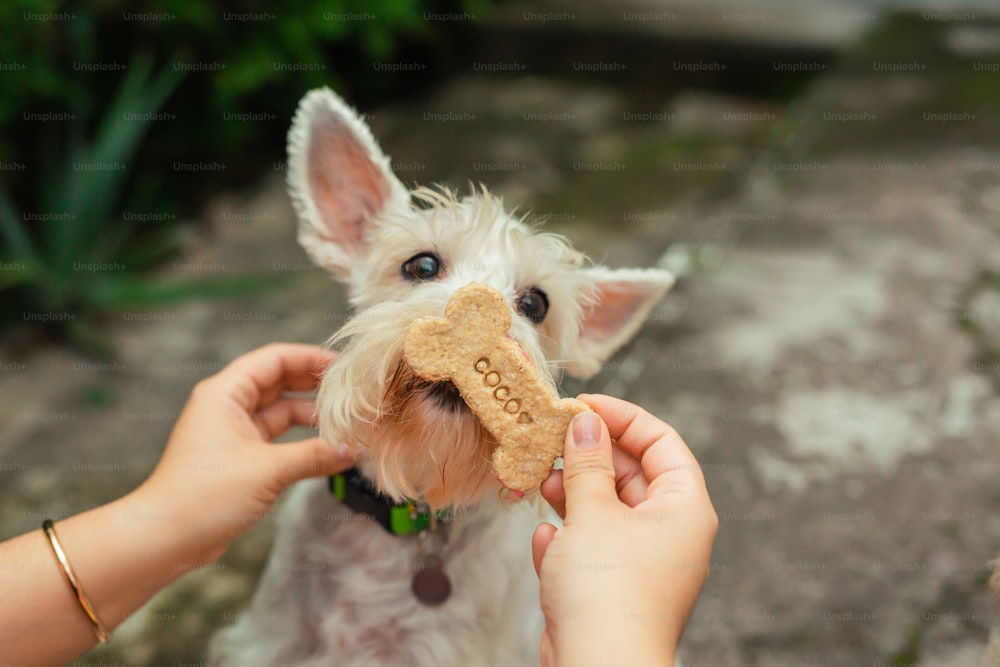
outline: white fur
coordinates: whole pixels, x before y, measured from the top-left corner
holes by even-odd
[[[367,667],[387,666],[486,667],[538,665],[537,653],[541,622],[535,574],[531,566],[529,537],[539,518],[530,504],[500,507],[493,498],[459,515],[451,525],[445,555],[453,596],[441,607],[423,607],[409,591],[416,560],[416,539],[390,536],[381,526],[359,518],[331,497],[322,481],[310,481],[296,486],[281,513],[279,534],[269,563],[250,609],[239,616],[237,624],[216,636],[211,663],[237,666],[272,665]]]
[[[419,189],[407,194],[363,123],[331,90],[310,92],[301,103],[289,134],[289,188],[300,222],[299,240],[313,259],[346,283],[356,316],[330,340],[341,347],[341,358],[326,372],[316,401],[321,435],[331,443],[344,443],[356,450],[359,467],[386,495],[422,499],[433,507],[455,507],[442,556],[454,593],[441,607],[423,607],[409,591],[417,556],[418,537],[396,537],[337,503],[319,480],[297,485],[283,511],[271,559],[249,611],[212,641],[213,662],[228,665],[394,665],[448,667],[537,665],[541,620],[530,554],[530,535],[539,518],[531,503],[507,503],[492,473],[490,458],[495,442],[467,409],[443,404],[405,367],[401,350],[404,325],[422,315],[439,315],[456,289],[473,281],[493,286],[506,297],[514,313],[510,333],[552,386],[563,368],[583,378],[597,372],[604,361],[631,337],[674,279],[668,272],[655,270],[614,270],[592,266],[560,236],[537,232],[505,212],[501,201],[482,189],[463,199],[446,190]],[[445,268],[436,280],[416,283],[405,279],[400,266],[421,252],[435,252]],[[551,306],[545,320],[537,325],[517,312],[518,297],[531,288],[543,290]]]

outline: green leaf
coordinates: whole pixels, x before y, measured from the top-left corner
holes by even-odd
[[[65,279],[73,261],[88,260],[93,261],[102,260],[90,252],[95,240],[109,224],[112,210],[121,202],[123,184],[141,140],[152,124],[147,116],[158,111],[186,73],[167,67],[148,83],[152,65],[148,57],[133,58],[118,94],[105,115],[92,146],[82,148],[72,156],[72,162],[66,165],[65,210],[76,218],[53,224],[49,235],[53,266]]]
[[[128,272],[144,271],[156,266],[178,253],[179,248],[174,236],[166,232],[150,234],[144,234],[138,242],[132,243],[115,255],[117,261],[127,266]]]
[[[0,291],[21,285],[30,284],[35,278],[35,272],[32,267],[15,260],[13,263],[18,265],[10,268],[6,267],[0,272]]]
[[[34,266],[36,259],[36,254],[31,240],[18,217],[16,210],[9,196],[4,189],[0,187],[0,231],[15,260]]]

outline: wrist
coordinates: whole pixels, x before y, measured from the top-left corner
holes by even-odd
[[[615,622],[604,620],[594,622],[590,619],[561,624],[556,634],[555,646],[558,666],[563,667],[575,667],[585,664],[617,664],[641,667],[668,666],[673,667],[679,633],[670,626],[662,622],[651,622],[630,618],[623,618]]]
[[[108,629],[112,630],[156,593],[191,569],[192,555],[196,550],[177,527],[177,519],[165,506],[146,494],[137,490],[111,502],[55,523],[58,538],[76,576],[86,592],[97,615]]]
[[[173,567],[179,575],[214,562],[224,553],[225,548],[218,546],[216,538],[211,531],[200,526],[196,517],[204,515],[204,510],[186,511],[177,499],[163,493],[147,481],[137,489],[120,499],[122,516],[141,523],[146,531],[158,542],[169,556]]]

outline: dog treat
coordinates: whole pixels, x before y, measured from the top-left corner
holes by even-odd
[[[515,342],[507,334],[511,324],[511,311],[498,290],[473,282],[455,292],[446,307],[445,317],[422,317],[408,325],[404,337],[404,359],[416,375],[428,381],[452,381],[473,413],[499,443],[493,454],[494,471],[500,482],[518,496],[539,486],[550,473],[554,460],[562,454],[565,435],[573,415],[591,408],[576,399],[560,398],[552,391]]]

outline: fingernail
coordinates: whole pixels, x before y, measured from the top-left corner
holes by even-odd
[[[587,449],[592,448],[599,442],[601,434],[601,421],[597,414],[588,411],[577,414],[574,418],[572,424],[572,435],[575,446],[579,449]]]

